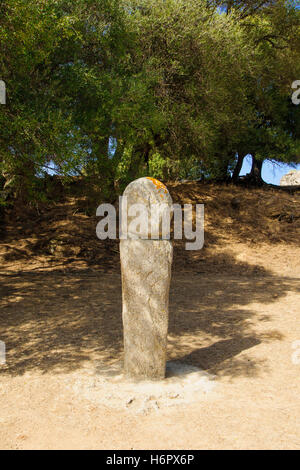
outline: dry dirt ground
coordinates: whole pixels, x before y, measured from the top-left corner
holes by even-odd
[[[221,187],[200,188],[192,184],[170,186],[173,198],[182,202],[204,202],[206,206],[206,245],[201,252],[186,252],[181,245],[175,244],[175,256],[171,291],[168,360],[197,367],[206,372],[213,387],[201,388],[190,402],[177,400],[176,394],[163,401],[149,395],[148,401],[155,399],[155,405],[141,409],[134,406],[135,396],[116,404],[102,379],[103,367],[115,366],[122,358],[121,286],[117,243],[103,243],[95,239],[94,232],[96,219],[76,210],[78,202],[70,200],[57,205],[56,209],[41,208],[25,220],[11,217],[7,224],[7,231],[0,244],[0,340],[7,344],[6,364],[0,366],[0,449],[300,449],[300,342],[299,304],[300,295],[299,196],[260,190],[244,190]],[[188,374],[181,391],[190,386]]]

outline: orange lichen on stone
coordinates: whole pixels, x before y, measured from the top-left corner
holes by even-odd
[[[165,185],[156,179],[149,177],[146,178],[149,179],[156,187],[158,191],[162,190],[166,195],[168,192],[168,191]]]

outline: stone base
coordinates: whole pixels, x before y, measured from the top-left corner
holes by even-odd
[[[85,375],[76,373],[73,378],[69,378],[67,385],[74,392],[81,397],[90,401],[97,405],[102,405],[117,409],[126,409],[130,412],[136,414],[148,414],[152,412],[157,412],[161,409],[172,406],[187,406],[193,403],[204,401],[216,396],[216,386],[215,377],[196,367],[176,361],[167,363],[166,371],[166,379],[159,381],[142,381],[130,380],[124,374],[123,367],[123,363],[118,362],[110,366],[103,364],[99,364],[94,372],[86,371]]]

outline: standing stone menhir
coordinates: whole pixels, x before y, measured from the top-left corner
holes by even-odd
[[[172,207],[172,200],[166,187],[158,181],[150,178],[141,178],[129,184],[123,195],[121,207],[122,230],[121,231],[120,250],[122,277],[123,322],[124,332],[124,371],[127,376],[138,379],[160,379],[165,378],[168,323],[169,294],[173,248],[169,238],[170,219]]]

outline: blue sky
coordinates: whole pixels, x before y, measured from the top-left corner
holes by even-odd
[[[269,161],[265,161],[263,165],[262,172],[262,177],[265,182],[277,185],[279,185],[281,177],[287,173],[292,169],[296,169],[300,171],[300,164],[293,166],[286,164],[280,163],[273,163]],[[249,155],[245,157],[242,169],[240,175],[244,175],[250,172],[252,163],[252,157]]]

